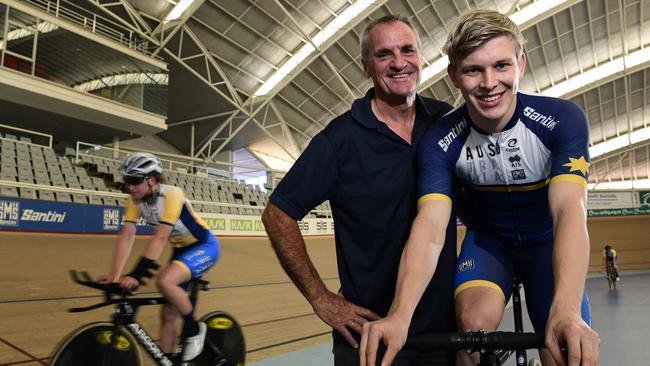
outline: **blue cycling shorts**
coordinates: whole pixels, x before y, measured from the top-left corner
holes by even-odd
[[[185,268],[188,274],[189,279],[200,277],[210,269],[218,261],[220,254],[220,246],[218,241],[213,235],[209,235],[206,241],[193,244],[187,247],[179,248],[175,249],[173,253],[170,261],[178,264]]]
[[[512,293],[513,277],[517,276],[522,282],[525,294],[526,304],[529,316],[536,332],[544,332],[554,292],[554,279],[552,263],[552,241],[539,245],[532,246],[518,245],[509,245],[487,234],[468,229],[462,245],[461,253],[457,261],[456,275],[454,280],[455,296],[467,288],[479,286],[491,287],[501,291],[504,298],[504,305],[508,302]],[[581,311],[583,320],[591,327],[591,315],[586,289],[582,299]]]

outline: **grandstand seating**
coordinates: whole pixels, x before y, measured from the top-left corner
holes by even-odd
[[[86,154],[80,154],[78,164],[74,164],[74,157],[57,155],[52,148],[35,144],[28,138],[6,133],[0,140],[0,180],[46,186],[50,185],[51,189],[24,187],[17,188],[3,185],[0,191],[0,196],[55,201],[115,206],[125,204],[125,198],[93,195],[92,191],[101,192],[121,193],[122,178],[119,173],[120,161],[105,157]],[[257,186],[247,184],[243,181],[221,180],[179,171],[164,170],[163,174],[166,183],[182,188],[196,211],[201,212],[259,216],[268,201],[267,194]],[[329,203],[325,202],[316,208],[309,216],[315,217],[331,217]],[[57,191],[59,187],[83,190],[88,193]]]
[[[219,180],[189,173],[182,171],[172,171],[167,169],[162,172],[166,183],[182,188],[193,205],[194,209],[201,212],[249,215],[260,215],[268,200],[266,193],[261,191],[260,187],[251,185],[245,183],[226,180]],[[119,173],[120,161],[101,156],[86,154],[80,154],[80,162],[90,174],[104,177],[109,187],[118,187],[122,182],[122,178]]]

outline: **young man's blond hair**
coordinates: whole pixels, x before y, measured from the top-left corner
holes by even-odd
[[[506,35],[510,37],[515,43],[518,58],[523,52],[523,48],[525,40],[518,26],[506,16],[495,11],[475,9],[460,15],[451,29],[443,49],[448,56],[451,67],[454,68],[468,55],[489,41],[499,36]]]

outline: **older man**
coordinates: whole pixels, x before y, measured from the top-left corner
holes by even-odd
[[[416,212],[416,193],[415,152],[424,133],[433,122],[451,109],[447,104],[420,96],[416,92],[422,69],[419,37],[408,19],[396,16],[386,16],[370,23],[364,31],[361,43],[362,61],[365,74],[372,79],[374,86],[364,97],[354,101],[350,110],[334,119],[324,130],[317,134],[272,195],[262,218],[274,248],[282,266],[322,320],[333,327],[335,365],[359,365],[358,344],[363,324],[386,314],[390,308],[401,254]],[[454,224],[448,226],[444,248],[438,253],[440,260],[436,273],[424,294],[410,329],[411,333],[454,331],[455,327],[453,307],[453,273],[456,254],[456,228]],[[338,294],[331,291],[324,284],[309,257],[297,224],[311,209],[329,199],[334,219],[337,259],[341,288]],[[395,365],[452,365],[453,357],[446,352],[403,351],[397,357]]]

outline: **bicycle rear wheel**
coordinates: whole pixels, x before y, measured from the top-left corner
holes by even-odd
[[[116,345],[112,348],[113,332],[115,328],[114,324],[106,322],[98,322],[85,325],[75,330],[65,337],[56,350],[50,361],[50,366],[142,366],[142,361],[136,341],[131,334],[121,329],[117,339]]]
[[[235,319],[230,314],[220,311],[214,311],[203,316],[200,320],[206,323],[207,327],[206,339],[203,352],[192,362],[197,365],[243,366],[245,362],[246,351],[245,342],[241,328]]]

